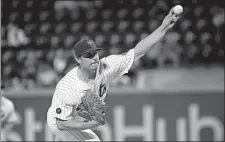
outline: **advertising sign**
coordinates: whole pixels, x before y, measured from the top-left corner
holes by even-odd
[[[170,94],[153,92],[141,92],[143,93],[129,92],[117,93],[109,92],[106,102],[107,104],[107,121],[106,125],[99,127],[94,130],[98,135],[102,141],[109,141],[113,140],[120,141],[124,141],[128,140],[135,141],[185,141],[189,140],[194,141],[224,141],[224,93],[188,92]],[[51,102],[51,94],[43,94],[39,96],[34,96],[33,94],[24,96],[22,95],[10,96],[10,98],[15,104],[17,110],[21,118],[21,123],[14,128],[14,132],[12,134],[12,139],[24,141],[53,141],[53,134],[50,132],[46,123],[46,114]]]

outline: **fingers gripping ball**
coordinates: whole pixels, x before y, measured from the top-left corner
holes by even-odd
[[[176,5],[173,9],[173,13],[178,16],[183,12],[183,7],[180,5]]]
[[[78,115],[88,120],[89,121],[93,120],[97,121],[102,124],[105,124],[105,109],[106,107],[104,101],[100,100],[100,98],[93,92],[89,90],[88,90],[82,98],[81,97],[82,102],[80,106],[79,105],[80,110],[78,111]]]

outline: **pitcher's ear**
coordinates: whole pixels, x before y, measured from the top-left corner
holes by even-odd
[[[75,57],[77,56],[74,57],[77,63],[80,64],[81,62],[81,61],[80,57]]]

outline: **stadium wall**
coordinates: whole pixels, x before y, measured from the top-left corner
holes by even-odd
[[[178,91],[174,92],[146,91],[142,91],[135,89],[110,89],[106,100],[108,104],[106,118],[107,122],[106,125],[99,127],[94,130],[100,137],[104,141],[116,140],[121,141],[129,140],[134,141],[166,141],[168,140],[173,141],[178,140],[183,141],[187,140],[198,141],[200,140],[205,141],[224,141],[224,91]],[[11,93],[5,94],[14,102],[19,115],[21,117],[21,121],[19,125],[15,126],[14,131],[11,135],[11,138],[18,141],[50,141],[54,139],[46,124],[46,113],[49,106],[50,106],[53,90],[38,90],[40,91],[23,92]]]

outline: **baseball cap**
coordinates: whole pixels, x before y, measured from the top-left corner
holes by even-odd
[[[104,50],[101,48],[97,48],[97,47],[94,41],[89,39],[84,39],[86,40],[81,40],[79,41],[75,44],[73,49],[75,53],[75,55],[79,57],[80,56],[84,54],[89,53],[93,51],[95,51]]]

